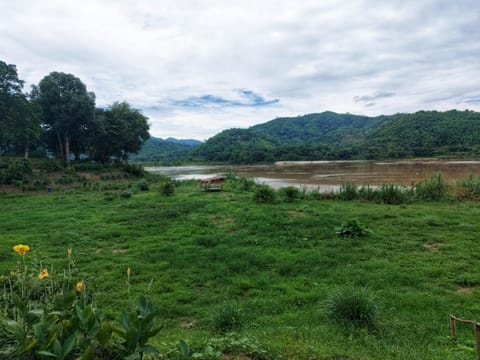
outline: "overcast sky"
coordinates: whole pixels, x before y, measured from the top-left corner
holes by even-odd
[[[341,113],[372,115],[429,110],[468,109],[480,111],[480,0],[240,0],[74,0],[0,0],[0,60],[16,65],[20,78],[27,82],[26,90],[52,71],[76,74],[96,94],[97,106],[106,106],[116,101],[126,101],[149,117],[152,136],[206,139],[227,128],[238,127],[244,128],[282,116],[293,116],[329,110]]]

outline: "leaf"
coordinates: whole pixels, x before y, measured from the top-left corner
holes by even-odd
[[[104,346],[107,344],[111,337],[112,333],[112,328],[109,323],[103,323],[101,328],[97,334],[96,336],[98,341],[100,344],[100,345]]]
[[[182,338],[179,342],[179,350],[181,358],[187,358],[190,352],[189,346],[187,342],[185,342]]]
[[[11,298],[14,305],[15,306],[23,313],[25,310],[25,306],[23,302],[20,298],[16,293],[12,292],[11,294]]]
[[[39,355],[46,356],[50,357],[57,358],[59,357],[55,354],[47,351],[38,351],[37,354]]]
[[[143,353],[156,354],[160,351],[153,346],[149,345],[144,345],[138,349],[139,352]]]
[[[65,341],[62,347],[61,358],[61,359],[65,359],[66,356],[72,351],[76,341],[76,336],[74,332],[73,334],[68,337]]]

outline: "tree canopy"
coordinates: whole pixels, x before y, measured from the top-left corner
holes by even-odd
[[[73,154],[77,158],[81,155],[88,156],[92,159],[105,162],[115,159],[119,161],[128,161],[129,154],[138,152],[149,137],[149,125],[146,116],[126,102],[115,102],[106,109],[95,109],[95,94],[88,91],[86,86],[76,75],[59,72],[53,72],[44,77],[37,85],[33,85],[30,93],[23,93],[24,81],[18,78],[16,66],[0,61],[0,154],[17,154],[21,152],[27,157],[32,148],[44,153],[48,151],[62,159],[68,164]]]

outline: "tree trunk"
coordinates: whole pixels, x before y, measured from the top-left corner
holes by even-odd
[[[65,136],[65,158],[67,166],[68,168],[70,165],[70,140],[69,136]]]
[[[63,147],[62,141],[60,136],[59,132],[55,130],[57,137],[59,148],[60,153],[60,157],[62,160],[64,156]]]
[[[24,151],[24,159],[28,159],[29,155],[29,147],[30,146],[26,145]]]

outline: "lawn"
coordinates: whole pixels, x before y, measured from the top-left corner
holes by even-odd
[[[63,270],[67,264],[66,250],[71,247],[79,277],[95,294],[95,304],[103,309],[110,319],[119,321],[119,309],[131,309],[137,295],[147,294],[161,313],[158,321],[164,327],[152,341],[164,354],[176,348],[179,340],[186,340],[194,353],[215,349],[224,353],[243,353],[253,358],[290,359],[475,359],[475,342],[471,326],[459,325],[457,342],[449,337],[449,313],[468,319],[480,319],[480,303],[478,299],[480,280],[479,243],[480,204],[473,202],[443,201],[389,205],[358,201],[312,200],[277,201],[271,204],[258,204],[252,200],[252,193],[227,186],[225,191],[208,193],[200,190],[195,182],[178,183],[173,196],[162,195],[159,183],[151,183],[149,190],[122,197],[111,191],[54,191],[50,193],[4,193],[0,195],[0,274],[8,275],[18,262],[18,256],[11,248],[18,243],[28,244],[27,262],[37,258],[53,272]],[[323,310],[325,302],[333,294],[345,288],[365,289],[374,296],[378,309],[374,326],[367,327],[342,324]],[[369,229],[363,237],[340,237],[335,230],[350,219],[357,219]],[[132,271],[127,284],[127,268]]]

